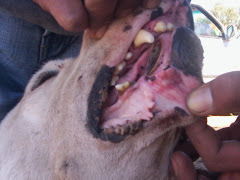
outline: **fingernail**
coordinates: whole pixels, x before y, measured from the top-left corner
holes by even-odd
[[[188,107],[192,112],[201,113],[208,111],[212,106],[213,102],[213,101],[210,88],[208,87],[202,87],[193,92],[188,98],[187,103]]]

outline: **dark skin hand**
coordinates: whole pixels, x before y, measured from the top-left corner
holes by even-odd
[[[133,11],[138,7],[149,8],[154,8],[158,6],[160,0],[85,0],[83,5],[83,0],[32,0],[36,3],[44,10],[50,13],[55,18],[59,25],[63,27],[66,30],[72,32],[79,32],[89,27],[92,36],[97,38],[101,38],[105,32],[108,26],[114,18],[117,18],[125,16],[129,14]]]
[[[214,131],[211,127],[207,126],[205,120],[199,120],[193,124],[185,128],[187,134],[190,140],[202,158],[207,168],[212,171],[217,172],[221,172],[220,180],[235,180],[240,179],[240,142],[231,139],[239,139],[239,134],[240,130],[239,119],[237,121],[227,128],[218,132]],[[235,112],[239,111],[240,107],[240,72],[232,72],[220,76],[214,80],[202,86],[190,94],[187,104],[192,113],[199,116],[204,116],[216,114]],[[173,168],[178,180],[186,179],[193,180],[202,179],[207,177],[197,177],[196,173],[191,160],[184,154],[179,152],[175,152],[172,157]],[[233,140],[231,141],[222,141],[224,140]]]

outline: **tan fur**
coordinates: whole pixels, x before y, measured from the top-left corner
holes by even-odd
[[[5,119],[0,128],[0,179],[104,179],[164,179],[168,172],[170,154],[175,143],[176,143],[178,131],[175,129],[167,133],[163,136],[159,136],[158,129],[147,129],[142,131],[134,136],[129,137],[121,143],[116,144],[99,140],[92,137],[85,127],[86,119],[86,106],[87,96],[76,95],[89,90],[86,83],[80,83],[73,77],[66,76],[67,72],[71,74],[71,70],[77,61],[67,60],[63,62],[51,62],[32,78],[27,88],[26,93],[22,100]],[[49,80],[33,92],[29,91],[31,85],[35,78],[42,72],[51,68],[56,69],[59,63],[64,65],[57,77]]]

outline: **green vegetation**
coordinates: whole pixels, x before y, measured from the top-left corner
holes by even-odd
[[[239,31],[240,29],[240,19],[239,17],[240,13],[240,9],[238,8],[233,8],[227,7],[220,3],[216,3],[212,11],[211,11],[225,26],[232,25],[236,26]]]
[[[205,17],[198,17],[196,20],[197,23],[207,24],[211,24],[211,21]]]

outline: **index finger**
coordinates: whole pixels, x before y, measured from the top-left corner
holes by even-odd
[[[115,8],[116,8],[117,0],[85,0],[85,6],[88,12],[90,20],[90,29],[96,29],[102,26],[106,25],[111,22]]]
[[[119,1],[116,13],[115,12],[116,17],[123,17],[129,14],[135,9],[141,5],[141,0],[123,0]]]

